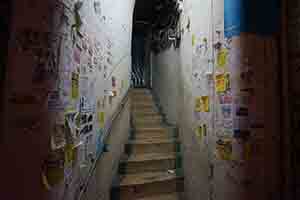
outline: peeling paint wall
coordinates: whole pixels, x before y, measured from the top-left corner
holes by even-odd
[[[132,18],[135,0],[120,0],[116,1],[104,0],[75,1],[69,0],[45,1],[19,0],[14,2],[12,22],[12,35],[9,48],[8,68],[6,76],[3,109],[4,128],[1,139],[2,157],[8,164],[1,167],[1,177],[5,177],[5,183],[1,182],[1,197],[9,199],[77,199],[88,181],[87,177],[96,159],[103,151],[103,142],[106,132],[111,125],[111,118],[117,107],[129,88],[130,83]]]
[[[161,102],[170,101],[173,94],[179,94],[175,104],[167,105],[162,103],[163,110],[167,116],[173,116],[172,110],[178,110],[178,124],[183,145],[186,198],[192,200],[196,196],[200,196],[205,199],[280,199],[279,177],[280,163],[280,149],[279,94],[278,86],[280,85],[279,79],[278,50],[276,37],[279,6],[277,1],[269,7],[256,1],[247,2],[236,0],[226,0],[222,1],[210,0],[201,1],[187,0],[184,4],[184,11],[181,17],[182,38],[178,62],[180,66],[179,73],[173,79],[168,78],[174,68],[164,66],[173,65],[177,52],[170,49],[153,58],[153,62],[158,70],[154,75],[159,77],[154,85],[154,91],[161,97]],[[169,90],[168,96],[163,92],[171,85],[177,85],[177,90]],[[263,9],[269,9],[270,13],[267,18],[263,18]],[[180,80],[180,85],[176,84],[178,79]]]

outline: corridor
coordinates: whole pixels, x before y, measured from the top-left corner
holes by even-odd
[[[0,5],[0,16],[1,40],[0,48],[1,122],[0,150],[2,159],[0,170],[0,199],[23,200],[252,200],[300,200],[298,143],[299,116],[298,86],[299,44],[298,40],[300,3],[286,3],[279,0],[167,0],[42,0],[4,0]]]

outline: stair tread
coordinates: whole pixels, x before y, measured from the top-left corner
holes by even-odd
[[[144,120],[159,119],[163,118],[162,117],[160,114],[156,113],[148,113],[150,114],[146,113],[147,114],[143,113],[139,113],[141,114],[133,114],[133,116],[135,119],[136,120],[141,120],[139,119]]]
[[[172,193],[168,194],[165,194],[148,197],[136,199],[139,200],[179,200],[180,198],[180,194],[178,193]]]
[[[169,173],[168,171],[164,171],[162,172],[150,172],[134,174],[127,174],[122,177],[121,176],[120,186],[124,186],[141,185],[154,182],[160,182],[181,178],[174,173]]]
[[[162,126],[162,123],[160,122],[152,122],[154,123],[148,122],[150,123],[133,123],[133,126],[136,128],[145,128],[158,127]]]
[[[138,140],[141,139],[149,139],[153,138],[158,139],[170,139],[174,138],[172,136],[167,134],[153,135],[146,133],[148,134],[142,134],[140,133],[136,135],[135,134],[134,139]]]
[[[127,143],[129,144],[160,144],[173,143],[177,142],[177,140],[172,138],[142,138],[144,139],[139,139],[131,140]]]
[[[144,154],[133,154],[129,156],[127,160],[123,160],[122,162],[139,162],[160,160],[167,160],[176,159],[176,154],[174,153],[148,153]]]
[[[159,112],[157,110],[151,109],[132,109],[132,114],[135,115],[159,115]]]
[[[145,131],[143,130],[148,131],[163,130],[167,129],[163,126],[154,126],[152,127],[139,127],[134,129],[137,131]]]

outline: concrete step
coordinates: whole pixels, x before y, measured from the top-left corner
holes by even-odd
[[[131,98],[132,102],[154,102],[153,96],[152,95],[148,95],[149,94],[145,95],[131,95]]]
[[[144,125],[146,126],[150,125],[155,126],[161,126],[163,123],[163,121],[160,117],[160,119],[159,118],[155,119],[145,120],[138,119],[140,120],[134,120],[133,118],[132,123],[135,127],[136,125],[140,127],[140,126]]]
[[[131,155],[121,161],[119,172],[122,174],[142,173],[147,172],[152,172],[163,171],[174,170],[176,167],[176,154],[174,153],[146,153],[148,154],[143,154]]]
[[[181,198],[179,198],[183,195],[179,193],[171,193],[169,194],[165,194],[153,196],[150,197],[140,198],[137,200],[181,200]]]
[[[145,92],[149,92],[151,91],[147,88],[132,88],[130,91],[130,92],[135,93],[140,93],[141,91],[141,93]]]
[[[151,96],[152,98],[152,95],[150,91],[151,90],[145,90],[137,91],[133,90],[135,91],[131,91],[130,96],[133,97],[138,97],[147,96]]]
[[[147,113],[135,112],[137,113],[132,113],[131,115],[133,119],[142,119],[140,120],[146,119],[144,120],[153,119],[162,119],[162,116],[157,112],[151,112]]]
[[[149,118],[133,118],[132,121],[134,124],[144,124],[151,123],[149,124],[153,123],[151,124],[155,123],[157,124],[158,123],[162,123],[162,117],[155,117],[151,118],[147,117]]]
[[[161,123],[154,123],[156,122],[152,123],[148,122],[149,123],[143,123],[133,124],[133,125],[135,129],[148,128],[158,128],[163,126],[163,124]]]
[[[152,96],[142,96],[138,97],[132,97],[131,100],[131,104],[133,105],[146,104],[146,105],[148,104],[155,105],[155,103],[152,98]]]
[[[131,105],[131,109],[142,109],[140,110],[147,109],[156,109],[156,105],[154,103],[150,104],[140,103],[135,103],[137,104],[132,103]]]
[[[163,117],[162,116],[158,114],[153,114],[145,115],[139,114],[141,115],[132,115],[133,121],[137,122],[152,121],[162,121]]]
[[[132,116],[148,116],[155,115],[159,115],[159,114],[158,110],[154,109],[131,109]]]
[[[149,172],[145,173],[129,174],[125,175],[120,178],[120,182],[117,193],[121,200],[136,200],[140,198],[143,198],[156,195],[169,194],[167,193],[182,192],[183,190],[183,177],[178,176],[174,173],[169,173],[167,170],[162,172]]]
[[[154,127],[150,128],[138,128],[134,129],[133,138],[138,139],[156,138],[171,138],[171,134],[169,134],[169,130],[167,128],[161,127],[152,128]]]
[[[138,102],[140,103],[131,103],[131,108],[139,109],[143,109],[152,108],[157,109],[156,105],[154,104],[156,103],[151,102],[147,103],[143,102]]]
[[[132,135],[132,139],[138,139],[136,140],[143,139],[167,139],[172,138],[172,135],[168,133],[155,132],[155,133],[150,134],[146,133],[142,133],[134,134]]]
[[[153,103],[153,105],[141,104],[135,104],[137,105],[132,105],[130,106],[131,110],[135,110],[133,111],[139,110],[140,113],[142,111],[147,112],[148,110],[152,111],[150,110],[155,110],[156,112],[157,108]]]
[[[169,138],[171,139],[153,138],[149,138],[145,139],[138,139],[129,141],[127,145],[126,146],[126,152],[132,154],[138,154],[157,153],[172,153],[178,151],[178,146],[179,144],[177,140],[175,139]]]

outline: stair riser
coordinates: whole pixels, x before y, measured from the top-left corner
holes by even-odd
[[[133,120],[135,122],[144,122],[153,121],[157,121],[161,122],[162,121],[162,117],[158,115],[153,115],[155,116],[147,116],[133,117],[132,121]]]
[[[177,192],[182,192],[183,190],[183,179],[176,179],[159,182],[155,182],[147,184],[131,186],[121,187],[119,192],[120,200],[136,200],[139,198],[141,198],[149,196],[163,194]]]
[[[130,162],[122,163],[120,167],[120,173],[123,174],[141,173],[145,172],[149,172],[164,171],[171,170],[175,169],[176,163],[177,162],[173,159],[167,159],[165,160],[156,160],[137,162]]]
[[[138,139],[136,140],[142,139],[140,140],[145,139],[168,139],[173,138],[170,135],[166,134],[162,134],[158,133],[149,135],[150,134],[145,134],[139,133],[141,134],[134,135],[133,134],[132,139]]]
[[[161,130],[136,130],[133,135],[133,137],[137,139],[140,138],[157,138],[155,137],[169,138],[170,136],[169,132],[168,131],[164,129],[159,129]]]
[[[136,97],[131,97],[131,99],[132,103],[139,102],[144,102],[148,104],[149,103],[154,103],[154,101],[152,97],[150,96],[134,96]]]
[[[139,98],[141,99],[137,98],[135,99],[131,99],[131,105],[155,105],[154,101],[152,100],[147,100],[146,98],[146,100]]]
[[[135,129],[135,133],[138,134],[148,134],[150,135],[158,133],[163,134],[168,134],[168,130],[163,128],[158,128],[154,129],[156,128],[149,129],[137,128],[139,129]]]
[[[132,93],[130,97],[134,99],[138,98],[147,99],[152,99],[152,97],[151,93],[143,92],[139,92],[141,93]]]
[[[134,89],[130,91],[132,95],[133,94],[144,94],[145,93],[150,94],[150,91],[147,89]]]
[[[141,112],[137,111],[132,112],[131,116],[135,119],[136,118],[145,118],[158,117],[162,117],[157,111],[153,110],[149,111],[151,110],[145,112]]]
[[[150,114],[152,113],[147,114],[143,113],[145,114],[140,114],[132,115],[132,120],[135,121],[154,121],[152,120],[158,121],[162,121],[162,116],[161,116],[158,114]]]
[[[152,119],[146,120],[141,119],[137,120],[134,120],[132,121],[134,125],[144,125],[142,124],[147,125],[152,124],[157,125],[157,124],[161,125],[163,121],[161,120],[163,119]]]
[[[140,112],[138,113],[147,112],[145,113],[150,112],[155,112],[157,111],[155,106],[153,105],[132,105],[131,108],[132,111],[135,112]]]
[[[155,153],[172,153],[176,152],[176,143],[163,143],[159,144],[128,144],[126,148],[128,151],[128,153],[137,154]]]
[[[133,124],[132,123],[133,127],[138,128],[145,128],[158,127],[162,126],[162,123],[160,122],[146,122],[144,123],[134,123]]]
[[[131,107],[131,110],[133,114],[145,114],[143,113],[147,114],[149,113],[154,114],[158,114],[158,112],[156,108],[154,107],[147,107],[141,108]]]
[[[158,115],[154,116],[150,116],[149,118],[149,116],[133,117],[132,121],[136,123],[140,123],[153,122],[162,122],[162,117]]]

